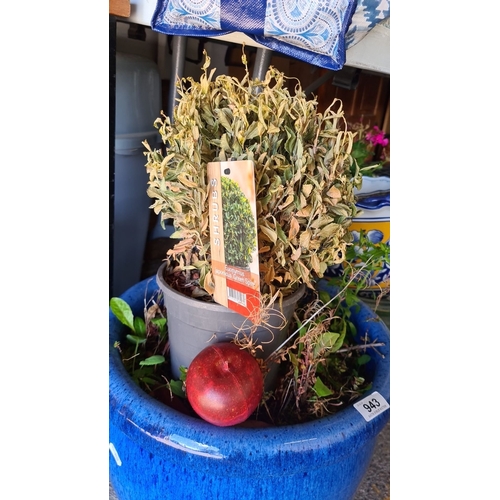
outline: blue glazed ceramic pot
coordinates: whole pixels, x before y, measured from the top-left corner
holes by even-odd
[[[110,398],[109,402],[110,480],[119,500],[167,500],[172,499],[201,500],[268,500],[274,498],[296,499],[305,497],[309,500],[348,500],[352,498],[367,469],[372,456],[377,436],[389,420],[389,409],[368,421],[351,405],[334,415],[303,424],[279,427],[251,428],[237,427],[218,427],[196,418],[181,413],[155,400],[138,387],[123,367],[118,350],[113,347],[115,341],[122,338],[127,329],[110,312],[109,365]],[[386,345],[377,349],[384,357],[373,354],[370,368],[373,376],[373,389],[389,402],[389,333],[387,328],[367,306],[361,303],[361,310],[350,317],[360,333]],[[121,297],[130,304],[135,315],[142,314],[145,296],[150,296],[157,287],[154,279],[147,279],[127,290]],[[327,283],[320,283],[320,288],[329,291]]]

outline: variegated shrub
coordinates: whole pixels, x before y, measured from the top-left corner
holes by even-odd
[[[150,206],[163,220],[172,219],[176,230],[172,237],[181,239],[174,249],[168,252],[168,258],[179,269],[199,269],[201,286],[210,294],[213,290],[211,277],[207,163],[213,161],[252,160],[255,165],[261,293],[265,304],[273,297],[286,297],[303,283],[313,288],[315,278],[322,277],[329,265],[344,262],[346,247],[350,242],[349,224],[357,212],[353,189],[361,185],[361,176],[350,155],[353,139],[352,133],[348,131],[340,100],[336,99],[324,113],[318,112],[316,99],[307,99],[298,82],[292,95],[286,85],[288,78],[271,66],[263,81],[252,80],[247,69],[245,77],[241,81],[225,74],[214,78],[215,68],[209,72],[210,59],[206,53],[200,82],[190,78],[177,81],[179,97],[172,121],[164,114],[154,122],[165,145],[162,149],[153,149],[145,142],[149,180],[148,194],[155,202]]]

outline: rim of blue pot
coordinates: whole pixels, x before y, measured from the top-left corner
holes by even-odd
[[[109,341],[109,388],[110,394],[109,421],[135,440],[153,438],[157,443],[170,445],[191,453],[217,458],[225,458],[233,449],[235,442],[240,441],[246,452],[257,452],[269,456],[285,452],[300,452],[318,448],[326,449],[335,446],[340,454],[352,452],[352,446],[363,446],[361,435],[376,437],[388,421],[390,410],[386,410],[368,422],[354,407],[355,400],[339,412],[310,422],[273,427],[252,428],[244,427],[219,427],[197,418],[186,415],[158,401],[138,387],[123,365],[119,352],[114,346],[114,342],[120,339],[127,328],[119,322],[110,310],[109,315],[110,334]],[[358,400],[376,391],[390,403],[390,353],[389,330],[376,314],[365,304],[360,303],[360,309],[351,319],[361,334],[368,333],[371,341],[382,342],[386,344],[376,349],[382,356],[372,352],[372,358],[374,375],[372,389]],[[119,296],[131,305],[135,315],[142,313],[145,293],[151,296],[158,288],[154,276],[138,283]],[[329,291],[333,289],[322,279],[318,284],[318,289]],[[226,453],[223,443],[231,443]]]

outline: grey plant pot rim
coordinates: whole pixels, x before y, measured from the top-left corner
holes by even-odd
[[[192,304],[194,299],[187,296],[169,286],[164,278],[164,271],[167,264],[166,261],[159,266],[156,276],[156,282],[160,288],[168,293],[176,296],[176,300],[186,305]],[[237,312],[229,310],[225,306],[212,302],[198,301],[198,307],[215,312],[220,311],[220,312],[231,313],[240,316]],[[305,284],[301,284],[299,288],[291,295],[284,298],[282,302],[284,307],[291,303],[299,300],[304,294],[306,290]],[[275,306],[277,306],[276,302]]]
[[[361,435],[377,436],[389,420],[390,410],[385,411],[367,423],[363,417],[353,406],[356,401],[335,414],[304,423],[274,427],[255,428],[239,427],[218,427],[202,420],[184,414],[154,399],[136,385],[124,367],[119,353],[114,344],[126,329],[109,310],[110,339],[109,346],[109,420],[135,441],[148,438],[176,447],[195,454],[205,454],[214,458],[227,458],[223,447],[214,447],[209,443],[240,442],[246,453],[261,453],[267,457],[285,452],[298,453],[311,451],[311,447],[326,449],[335,447],[339,457],[352,452],[353,446],[363,446]],[[390,346],[388,329],[366,305],[362,303],[360,313],[369,328],[377,330],[377,340],[386,344],[377,349],[384,357],[375,356],[376,369],[371,392],[378,391],[390,404]],[[129,303],[139,287],[143,296],[146,286],[152,293],[157,287],[153,278],[148,278],[123,293],[120,297]]]

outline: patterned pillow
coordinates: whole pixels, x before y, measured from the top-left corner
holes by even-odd
[[[345,44],[347,49],[351,47],[363,39],[374,26],[380,22],[390,17],[390,0],[358,0],[356,9],[352,18],[351,24],[346,35],[346,39]]]
[[[199,36],[216,36],[225,35],[235,31],[242,32],[268,48],[314,65],[335,70],[341,69],[345,63],[345,37],[357,4],[358,0],[311,0],[307,2],[296,0],[158,0],[151,23],[152,30],[170,35]],[[370,0],[359,0],[359,2],[367,2]]]

